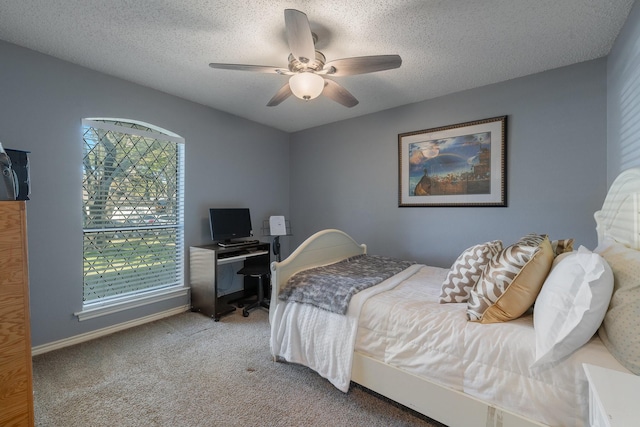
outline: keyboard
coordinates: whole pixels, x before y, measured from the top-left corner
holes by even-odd
[[[237,251],[219,253],[218,255],[218,259],[222,259],[240,256],[250,254],[251,252],[247,250],[235,250]]]
[[[227,243],[219,242],[218,245],[225,248],[235,247],[239,247],[249,245],[256,244],[260,242],[257,240],[248,240],[246,241],[242,241],[230,243]]]

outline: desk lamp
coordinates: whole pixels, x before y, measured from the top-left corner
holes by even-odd
[[[281,260],[280,246],[279,237],[287,235],[285,216],[271,216],[269,219],[269,235],[274,236],[273,245],[273,252],[276,257],[276,261],[280,262]]]

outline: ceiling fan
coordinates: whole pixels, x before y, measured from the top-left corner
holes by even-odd
[[[209,64],[210,68],[221,69],[273,73],[290,76],[289,81],[272,97],[266,106],[277,106],[292,94],[303,100],[313,99],[322,94],[347,107],[352,107],[358,104],[358,100],[342,86],[325,76],[337,77],[369,73],[401,67],[402,60],[399,55],[379,55],[345,58],[327,62],[322,52],[314,50],[317,37],[311,30],[308,19],[305,13],[294,9],[286,9],[284,13],[287,40],[291,52],[288,58],[289,63],[287,69],[269,66],[214,63]]]

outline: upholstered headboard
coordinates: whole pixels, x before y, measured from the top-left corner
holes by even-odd
[[[640,167],[623,171],[612,184],[601,210],[595,213],[600,255],[604,257],[613,272],[614,280],[613,293],[599,333],[601,339],[607,348],[621,364],[635,374],[640,376],[640,332],[637,327],[640,310],[640,287],[638,287],[638,277],[640,273],[640,237],[639,233],[640,223]]]
[[[606,197],[601,210],[597,211],[594,215],[597,225],[598,243],[602,243],[607,237],[636,250],[640,249],[640,168],[634,168],[622,172],[612,184]]]

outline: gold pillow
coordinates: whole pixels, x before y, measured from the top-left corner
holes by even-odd
[[[471,292],[467,312],[469,320],[484,323],[492,323],[508,321],[518,318],[532,306],[550,270],[554,257],[554,253],[548,237],[537,235],[527,235],[516,243],[504,249],[493,258],[486,267],[476,285]]]
[[[564,253],[569,253],[573,251],[573,245],[574,241],[573,237],[568,239],[564,239],[556,240],[551,241],[551,246],[556,257]]]

